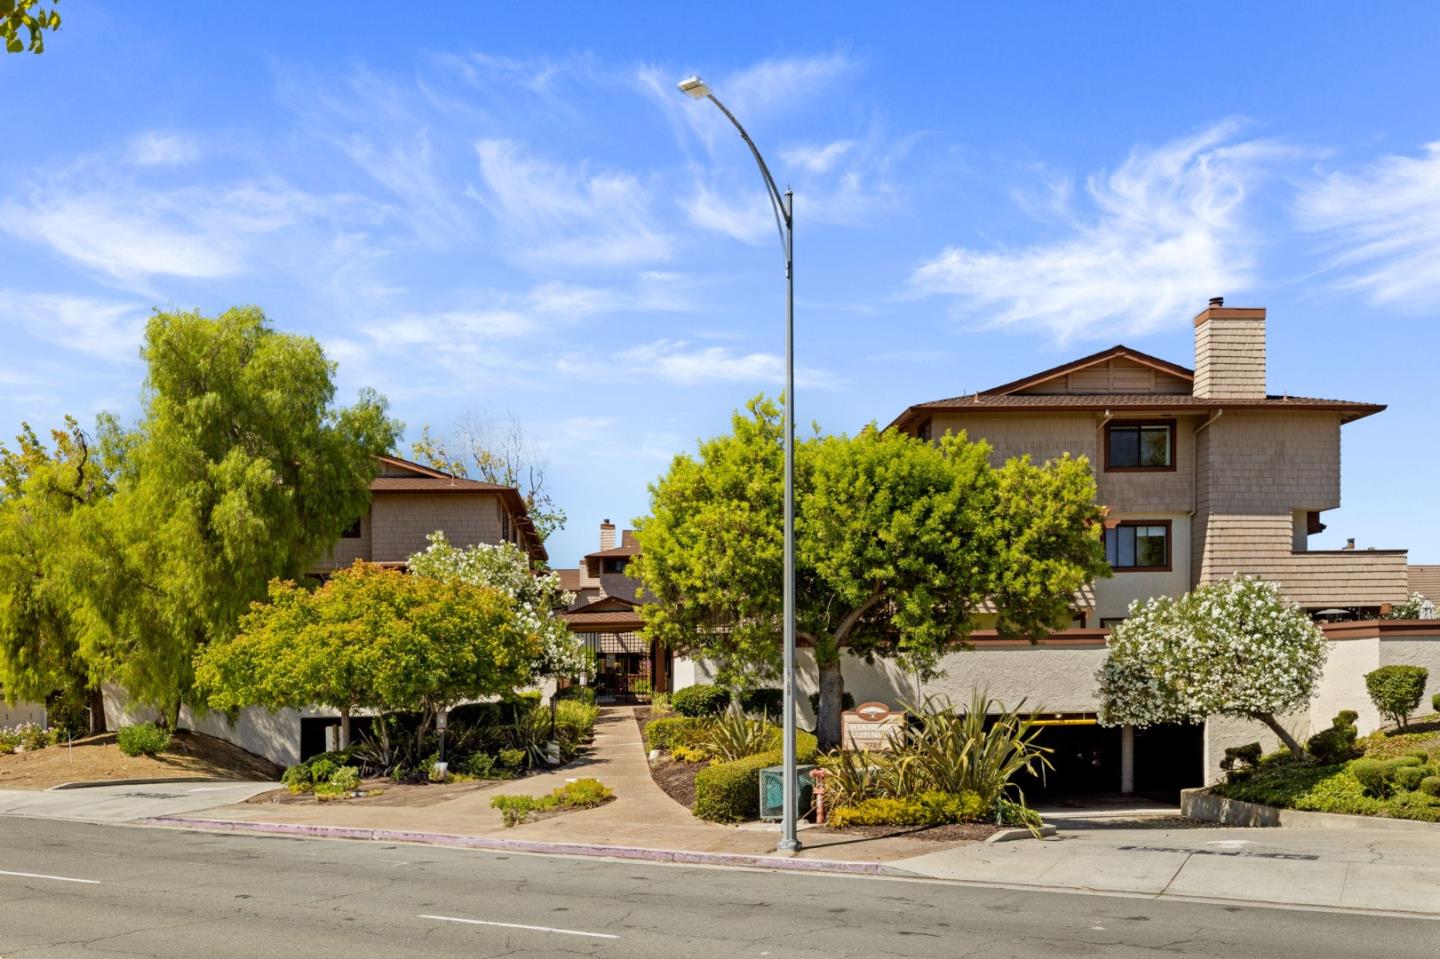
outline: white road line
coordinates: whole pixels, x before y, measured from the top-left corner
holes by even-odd
[[[617,935],[594,932],[522,924],[423,914],[417,918],[476,925],[526,930],[531,931],[606,939],[620,939]]]
[[[24,872],[20,872],[0,870],[0,875],[19,877],[86,884],[100,884],[99,880],[86,879]]]

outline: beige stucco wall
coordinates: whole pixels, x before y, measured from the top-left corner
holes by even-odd
[[[246,709],[240,711],[234,724],[230,724],[223,713],[210,712],[200,716],[187,706],[181,710],[181,726],[228,741],[283,766],[291,765],[300,761],[301,730],[301,711],[285,709],[273,713],[260,709]],[[156,710],[131,703],[125,690],[108,684],[103,690],[107,726],[112,730],[124,725],[153,721],[159,716]]]
[[[46,724],[46,711],[42,704],[23,701],[18,701],[13,705],[7,705],[4,698],[0,695],[0,727],[12,727],[31,722],[42,725]]]
[[[1436,636],[1421,638],[1388,638],[1380,645],[1379,665],[1418,665],[1427,669],[1429,673],[1427,685],[1420,708],[1421,713],[1430,713],[1432,697],[1440,693],[1440,621],[1436,621]]]

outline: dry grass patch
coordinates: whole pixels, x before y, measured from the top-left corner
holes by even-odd
[[[125,756],[118,747],[115,733],[101,734],[32,751],[0,756],[0,788],[40,790],[71,782],[139,779],[208,778],[227,780],[277,781],[282,771],[280,767],[233,744],[201,733],[185,731],[174,735],[168,748],[155,756]]]

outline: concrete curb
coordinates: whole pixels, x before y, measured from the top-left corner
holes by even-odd
[[[207,783],[226,783],[241,784],[242,780],[232,780],[209,777],[172,777],[170,778],[149,778],[68,782],[49,787],[45,791],[56,791],[114,786]]]
[[[1327,813],[1279,808],[1236,800],[1216,795],[1205,788],[1183,790],[1181,794],[1181,816],[1228,826],[1253,827],[1278,827],[1345,830],[1373,830],[1411,832],[1425,832],[1433,836],[1440,832],[1440,824],[1420,821],[1382,817]]]
[[[1038,835],[1023,827],[1000,830],[982,841],[987,844],[1031,839],[1038,839],[1049,838],[1058,834],[1057,826],[1046,824],[1040,827]]]
[[[822,860],[578,843],[549,842],[409,831],[176,817],[152,817],[141,821],[142,825],[200,830],[298,837],[417,843],[496,851],[636,860],[654,862],[737,867],[868,876],[908,876],[913,874],[878,862]]]

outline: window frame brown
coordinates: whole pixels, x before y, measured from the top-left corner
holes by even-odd
[[[1175,472],[1177,468],[1178,453],[1177,444],[1177,421],[1172,418],[1158,418],[1154,419],[1133,420],[1129,419],[1121,420],[1113,419],[1104,423],[1104,471],[1117,473],[1134,472],[1146,473]],[[1117,427],[1166,426],[1169,433],[1168,439],[1170,462],[1165,466],[1112,466],[1111,449],[1111,431]]]
[[[1135,573],[1172,572],[1174,567],[1173,552],[1173,521],[1169,519],[1134,519],[1132,520],[1122,520],[1106,526],[1105,532],[1123,527],[1164,526],[1166,530],[1165,536],[1166,546],[1166,563],[1162,566],[1111,566],[1112,573]],[[1102,546],[1104,537],[1102,533]]]

